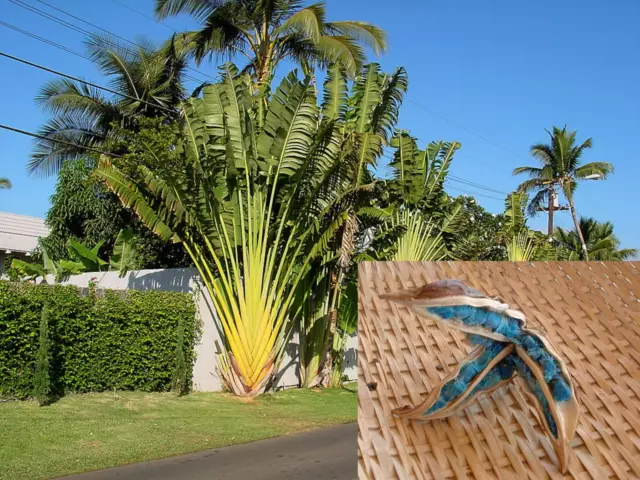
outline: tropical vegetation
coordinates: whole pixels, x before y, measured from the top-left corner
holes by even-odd
[[[580,180],[606,178],[614,169],[608,162],[581,163],[584,152],[592,146],[591,138],[578,144],[575,132],[554,127],[548,143],[530,147],[540,166],[519,167],[513,172],[531,177],[506,197],[503,213],[490,214],[471,197],[451,195],[446,191],[450,168],[462,144],[444,139],[423,144],[397,124],[410,81],[403,67],[385,73],[378,63],[366,63],[367,48],[377,53],[386,50],[385,33],[374,25],[357,21],[328,21],[325,3],[308,4],[298,0],[250,1],[156,0],[155,15],[159,20],[186,13],[200,24],[196,30],[175,34],[159,48],[146,44],[126,49],[111,37],[93,36],[87,42],[89,52],[117,93],[109,97],[76,81],[57,81],[46,85],[37,99],[50,114],[28,168],[34,173],[59,175],[47,222],[52,234],[41,242],[42,268],[22,265],[24,277],[43,273],[68,274],[84,269],[195,266],[212,299],[224,344],[216,365],[227,389],[240,396],[254,396],[273,388],[289,338],[298,334],[301,386],[333,386],[342,383],[346,342],[357,326],[357,263],[369,260],[484,260],[625,259],[635,251],[620,249],[610,224],[578,220],[574,194]],[[224,62],[215,81],[202,83],[189,94],[185,86],[190,60],[199,64],[209,58]],[[554,227],[554,213],[559,193],[567,199],[576,230],[569,232]],[[131,232],[127,240],[136,246],[125,264],[107,259],[125,225]],[[528,220],[544,208],[549,213],[547,235],[530,228]],[[286,62],[299,68],[282,74],[277,86],[273,76]],[[384,163],[391,173],[382,179],[375,171]],[[321,86],[315,76],[319,70],[325,71]]]
[[[581,217],[579,221],[579,229],[582,235],[582,239],[575,230],[567,230],[560,228],[556,229],[554,236],[561,253],[566,260],[585,260],[584,252],[581,241],[584,240],[588,251],[590,260],[608,261],[627,260],[637,256],[637,249],[620,249],[620,243],[613,231],[613,225],[609,222],[599,222],[591,218],[585,217]]]
[[[36,262],[29,262],[15,258],[11,265],[14,275],[20,278],[31,280],[41,279],[42,283],[47,283],[47,276],[53,276],[56,281],[61,281],[72,275],[87,272],[96,272],[110,270],[116,270],[122,278],[128,271],[137,268],[135,238],[132,230],[121,230],[118,234],[109,259],[105,260],[98,255],[104,241],[98,242],[92,249],[75,240],[70,238],[67,245],[68,257],[63,259],[53,260],[46,248],[41,247],[42,265]]]
[[[612,164],[605,162],[592,162],[581,166],[581,158],[585,150],[592,148],[592,139],[589,138],[580,144],[577,144],[575,131],[568,131],[566,126],[561,129],[554,126],[552,132],[547,131],[551,140],[549,144],[536,144],[531,147],[531,154],[541,162],[541,167],[519,167],[514,170],[513,174],[528,174],[531,178],[521,184],[519,189],[524,192],[536,192],[528,207],[530,214],[535,214],[546,203],[549,218],[548,227],[548,236],[553,236],[553,214],[555,209],[556,189],[561,190],[568,202],[574,224],[576,234],[580,240],[583,259],[588,260],[589,256],[588,249],[579,222],[574,200],[574,194],[579,182],[588,179],[604,179],[614,170]]]
[[[383,30],[369,23],[360,21],[327,21],[326,3],[322,1],[305,6],[301,0],[259,0],[218,2],[206,0],[156,0],[155,11],[158,20],[181,14],[188,14],[201,24],[202,29],[181,33],[173,41],[180,52],[194,58],[199,63],[209,56],[219,60],[229,60],[238,54],[247,58],[243,72],[249,72],[259,87],[267,87],[277,65],[286,59],[298,64],[305,74],[312,74],[315,68],[337,64],[352,78],[359,72],[366,59],[364,47],[370,47],[376,54],[386,51],[386,35]]]
[[[11,184],[10,180],[4,177],[0,177],[0,189],[8,189],[12,188],[12,184]]]

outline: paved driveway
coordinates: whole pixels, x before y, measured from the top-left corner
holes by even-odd
[[[239,480],[250,479],[279,480],[284,479],[351,480],[357,479],[357,423],[351,423],[277,438],[163,459],[145,462],[67,477],[66,480],[171,480],[230,479]]]

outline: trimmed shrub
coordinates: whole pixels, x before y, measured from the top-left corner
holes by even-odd
[[[49,400],[51,392],[50,365],[50,341],[48,331],[48,308],[46,304],[43,306],[39,329],[39,346],[37,355],[36,366],[34,377],[33,391],[33,395],[41,406],[46,404]]]
[[[187,364],[184,351],[184,324],[180,320],[177,329],[177,343],[175,357],[175,365],[172,388],[180,396],[186,394],[188,391]]]
[[[185,360],[187,385],[191,382],[194,357],[194,347],[199,331],[193,299],[190,294],[156,291],[104,291],[104,295],[82,295],[77,287],[56,285],[38,285],[0,281],[0,396],[22,398],[30,397],[33,389],[39,340],[41,313],[46,300],[48,308],[48,330],[50,342],[50,375],[53,394],[76,393],[111,390],[170,391],[176,370],[179,325],[182,321],[182,349]]]

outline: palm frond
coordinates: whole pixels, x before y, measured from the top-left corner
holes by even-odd
[[[220,6],[228,2],[225,0],[156,0],[154,10],[157,20],[163,20],[169,17],[181,14],[185,14],[193,16],[197,20],[203,22]]]
[[[311,40],[313,43],[318,42],[326,21],[326,11],[324,3],[320,2],[299,10],[292,15],[282,23],[279,27],[274,30],[274,35],[287,34],[287,33],[301,36],[302,38]]]
[[[383,53],[387,50],[387,39],[386,32],[381,28],[366,22],[356,21],[340,21],[327,23],[326,27],[329,32],[350,37],[374,50],[375,54],[379,55]]]

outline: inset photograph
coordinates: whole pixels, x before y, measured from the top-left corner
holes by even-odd
[[[503,478],[639,478],[640,466],[640,262],[367,262],[359,264],[358,385],[358,473],[360,479]]]

